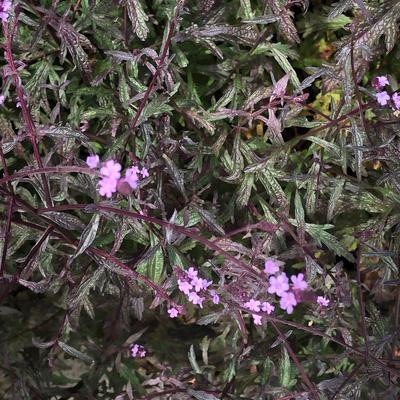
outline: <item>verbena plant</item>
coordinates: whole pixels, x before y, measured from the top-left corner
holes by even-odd
[[[399,70],[398,26],[400,3],[394,0],[362,1],[252,0],[74,0],[1,0],[2,42],[0,223],[0,393],[2,399],[200,399],[399,399],[399,256],[400,236],[399,121],[400,97],[396,75]]]

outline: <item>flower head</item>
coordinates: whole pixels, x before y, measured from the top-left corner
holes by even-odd
[[[262,325],[262,316],[256,315],[257,314],[252,314],[254,324],[257,325]]]
[[[201,297],[195,292],[190,292],[188,296],[189,301],[193,303],[195,305],[199,305],[202,309],[202,303],[204,300],[205,299]]]
[[[148,170],[144,167],[143,167],[140,172],[140,173],[142,176],[142,178],[148,177],[149,175],[149,174]]]
[[[178,279],[178,284],[179,290],[188,295],[190,291],[193,287],[189,282],[182,280]]]
[[[3,104],[5,100],[5,96],[4,95],[0,95],[0,105],[2,105]]]
[[[100,161],[98,155],[94,155],[92,156],[88,156],[86,160],[86,164],[90,167],[89,168],[93,169],[97,167]]]
[[[390,97],[386,91],[384,91],[376,93],[376,98],[378,103],[383,106],[387,105],[387,103],[390,99]]]
[[[113,193],[115,193],[117,189],[117,180],[112,178],[107,177],[103,177],[99,182],[99,187],[100,185],[99,191],[100,195],[105,196],[108,198],[111,198]]]
[[[291,276],[291,280],[293,284],[293,289],[302,291],[306,289],[308,286],[307,282],[305,281],[304,280],[304,275],[301,273],[300,272],[297,276],[293,275]]]
[[[275,309],[275,307],[271,304],[268,302],[263,302],[261,308],[262,311],[267,313],[269,316]]]
[[[211,290],[210,293],[211,297],[212,295],[212,300],[214,304],[219,304],[220,299],[218,294],[213,290]]]
[[[269,278],[269,282],[268,293],[272,294],[275,293],[277,294],[275,295],[282,296],[286,291],[290,290],[289,289],[288,279],[285,273],[282,273],[277,276],[278,277],[272,276]]]
[[[394,93],[392,96],[392,100],[396,109],[399,110],[400,110],[400,97],[399,93]]]
[[[138,184],[139,179],[138,172],[138,168],[135,166],[132,167],[127,169],[125,173],[125,179],[128,183],[132,189],[136,189]]]
[[[120,173],[121,169],[121,165],[113,160],[109,160],[105,162],[104,166],[100,169],[100,173],[105,177],[115,180],[115,181],[119,179],[121,175]]]
[[[11,0],[0,0],[0,18],[1,20],[6,22],[8,20],[9,12],[10,9],[12,4],[11,5]]]
[[[130,353],[131,357],[135,358],[137,357],[144,358],[146,354],[146,351],[143,346],[136,344],[132,344],[130,347]]]
[[[279,271],[280,266],[283,264],[282,262],[272,258],[267,258],[265,261],[264,272],[267,274],[274,274]]]
[[[198,272],[195,268],[191,267],[190,267],[187,272],[187,275],[189,279],[194,279],[196,276],[197,278]]]
[[[389,84],[388,78],[385,76],[379,76],[375,78],[375,87],[378,89],[380,89]]]
[[[167,311],[170,317],[170,318],[174,318],[178,316],[179,312],[176,308],[172,307],[173,308],[168,309],[168,311]]]
[[[284,292],[280,300],[280,307],[284,310],[286,310],[288,314],[292,314],[295,305],[296,306],[297,305],[297,301],[293,293],[291,292]]]
[[[327,307],[329,305],[330,301],[330,300],[325,297],[321,296],[318,296],[317,299],[317,303],[322,307]]]
[[[244,306],[252,311],[260,312],[260,308],[261,302],[257,300],[253,299],[251,299],[251,300],[245,303]]]

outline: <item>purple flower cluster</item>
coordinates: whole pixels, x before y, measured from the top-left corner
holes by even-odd
[[[136,344],[132,344],[130,347],[130,356],[133,358],[144,358],[146,355],[146,351],[143,346]]]
[[[121,164],[113,160],[109,160],[102,164],[100,169],[100,173],[102,177],[99,183],[99,194],[108,198],[111,198],[113,193],[117,191],[123,194],[128,194],[133,190],[137,188],[140,177],[144,178],[149,176],[149,171],[145,168],[140,169],[136,166],[132,166],[125,171],[125,177],[121,179]],[[86,162],[90,169],[94,169],[98,167],[100,163],[99,157],[98,155],[88,156]]]
[[[301,299],[300,292],[305,291],[308,287],[308,285],[304,278],[304,274],[300,273],[290,277],[290,281],[285,272],[281,272],[281,268],[285,263],[273,258],[269,258],[265,261],[264,272],[268,277],[268,282],[267,293],[271,295],[276,295],[279,299],[279,305],[281,309],[286,311],[288,314],[292,314],[295,307]],[[243,306],[249,310],[257,313],[264,312],[269,315],[275,310],[275,306],[269,302],[252,298],[242,304]],[[321,307],[325,307],[329,305],[329,300],[321,296],[317,296],[317,302]],[[252,314],[254,324],[258,325],[262,325],[262,316],[257,314]]]
[[[391,105],[393,109],[400,110],[400,95],[396,92],[391,95],[385,90],[383,90],[385,86],[390,86],[389,79],[385,76],[379,76],[374,78],[372,84],[376,92],[375,96],[378,103],[382,106]]]
[[[0,0],[0,18],[2,21],[7,22],[8,20],[9,14],[9,10],[10,10],[12,5],[11,0]]]
[[[195,268],[191,267],[186,271],[177,270],[178,279],[177,281],[179,290],[184,293],[187,297],[188,301],[195,305],[197,305],[203,308],[203,303],[206,299],[210,299],[214,304],[219,304],[220,299],[217,293],[213,290],[208,290],[209,286],[214,282],[199,277],[198,271]],[[171,318],[174,318],[178,316],[180,312],[177,308],[173,307],[168,309],[168,313]]]

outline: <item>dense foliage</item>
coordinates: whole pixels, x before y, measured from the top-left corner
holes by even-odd
[[[399,399],[400,313],[399,265],[400,229],[399,125],[400,98],[398,94],[400,1],[394,0],[346,0],[332,1],[279,0],[0,0],[2,30],[0,134],[0,398],[5,399],[193,399],[202,400],[225,399]]]

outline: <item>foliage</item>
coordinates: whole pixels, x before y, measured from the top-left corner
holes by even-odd
[[[2,0],[2,69],[0,215],[0,394],[3,399],[282,399],[397,399],[399,395],[399,250],[400,244],[399,113],[395,105],[380,106],[376,100],[375,76],[388,76],[393,93],[398,89],[400,3],[396,0],[349,1],[267,0],[186,0],[15,0],[8,12]],[[265,262],[273,258],[284,264],[287,275],[304,272],[309,286],[291,315],[276,306],[273,314],[262,314],[262,326],[248,310],[249,300],[266,294]],[[137,167],[150,173],[137,181],[137,188],[116,186],[110,199],[98,193],[99,171],[84,163],[90,154],[98,154],[102,162],[115,159],[124,169]],[[200,308],[188,302],[176,283],[192,265],[211,283],[215,297]],[[317,305],[317,296],[331,300],[327,308]],[[130,357],[145,348],[141,358]]]

